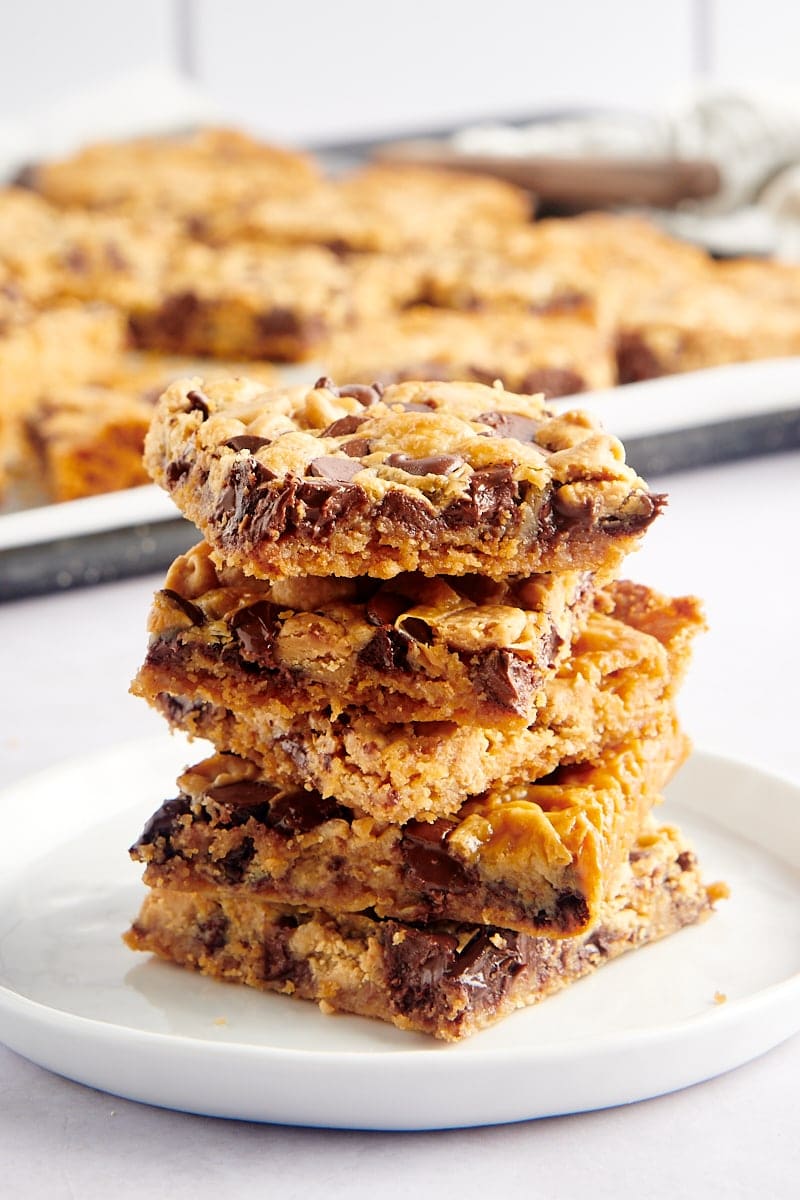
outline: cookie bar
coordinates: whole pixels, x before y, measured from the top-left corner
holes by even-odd
[[[531,213],[530,194],[505,182],[480,175],[379,166],[373,166],[309,188],[300,196],[272,195],[244,208],[217,211],[212,234],[220,241],[237,238],[295,245],[323,245],[341,254],[363,253],[402,254],[423,248],[494,241],[496,228],[527,223]]]
[[[317,712],[327,708],[335,718],[348,706],[360,706],[385,722],[447,720],[523,725],[534,718],[543,683],[567,656],[574,637],[591,606],[595,584],[589,572],[569,572],[496,582],[475,576],[429,578],[410,573],[386,582],[369,578],[303,577],[272,582],[253,579],[232,568],[216,568],[207,545],[201,544],[174,561],[150,611],[148,661],[167,683],[173,670],[239,711],[276,703],[281,712]]]
[[[591,300],[597,318],[605,328],[613,329],[650,296],[677,285],[701,285],[715,265],[705,250],[671,237],[646,220],[633,216],[603,213],[590,213],[571,218],[539,221],[528,227],[508,227],[499,231],[495,252],[499,261],[508,267],[512,279],[524,279],[525,270],[544,281],[548,268],[561,282],[554,294],[554,301],[563,294],[570,279],[574,280],[575,302],[582,296]]]
[[[7,487],[29,487],[28,470],[33,453],[28,423],[42,394],[50,388],[73,385],[107,374],[124,347],[124,322],[117,312],[105,306],[64,305],[40,312],[19,301],[8,305],[0,332],[0,493]]]
[[[345,263],[327,248],[311,246],[296,248],[236,244],[218,249],[184,242],[170,257],[160,290],[144,296],[142,302],[128,305],[134,342],[140,348],[178,354],[284,361],[298,361],[311,357],[329,334],[352,323],[365,312],[380,313],[404,301],[409,286],[401,272],[375,255]]]
[[[205,223],[220,211],[235,209],[272,194],[300,194],[317,182],[320,174],[312,159],[304,154],[255,140],[241,131],[221,128],[205,128],[183,136],[138,138],[90,145],[65,159],[39,163],[27,172],[27,182],[50,201],[60,207],[177,216],[194,236],[205,233]]]
[[[369,379],[385,385],[408,380],[469,380],[491,384],[498,379],[509,392],[542,393],[546,399],[612,386],[615,380],[614,342],[587,313],[556,313],[541,315],[512,311],[458,312],[420,306],[338,335],[319,357],[330,377],[342,379]]]
[[[579,936],[564,938],[537,937],[497,927],[441,921],[422,926],[360,914],[344,914],[275,904],[222,891],[197,893],[152,889],[124,940],[129,946],[214,977],[317,1002],[325,1013],[346,1012],[382,1019],[406,1030],[417,1030],[448,1041],[458,1040],[571,984],[612,959],[709,917],[714,901],[725,895],[724,885],[703,885],[694,853],[676,828],[651,826],[641,834],[614,891],[601,906],[594,928]]]
[[[719,263],[704,281],[684,282],[650,295],[621,321],[617,336],[618,378],[623,384],[664,375],[765,358],[800,354],[800,319],[797,312],[800,295],[800,268],[783,264]]]
[[[178,779],[179,796],[165,802],[149,821],[130,855],[147,866],[143,877],[148,886],[196,892],[212,889],[231,890],[273,901],[351,911],[371,908],[375,915],[411,921],[445,919],[503,926],[531,934],[574,935],[591,925],[659,792],[685,757],[689,745],[671,713],[660,728],[647,738],[631,737],[595,762],[560,768],[545,780],[512,788],[496,788],[467,802],[453,817],[428,823],[384,824],[310,791],[274,787],[253,763],[232,754],[217,755],[190,769]]]
[[[120,216],[73,211],[61,212],[30,191],[0,188],[0,263],[12,272],[16,284],[24,296],[40,307],[71,300],[101,301],[118,306],[124,311],[154,303],[162,293],[170,259],[182,241],[178,227],[167,218],[134,221]]]
[[[175,727],[256,762],[273,783],[281,787],[304,786],[384,821],[430,820],[457,812],[465,796],[477,794],[498,783],[514,784],[532,781],[562,765],[595,759],[629,735],[649,732],[664,719],[688,661],[692,638],[704,625],[698,602],[691,598],[669,599],[638,585],[615,583],[602,596],[612,611],[594,611],[573,644],[572,655],[545,684],[534,722],[524,729],[502,729],[443,720],[389,725],[362,708],[349,708],[332,718],[329,708],[298,714],[282,703],[267,701],[248,708],[247,697],[228,682],[224,673],[199,677],[184,669],[179,661],[146,661],[131,688],[158,709]]]
[[[29,465],[35,463],[41,502],[60,502],[147,484],[149,479],[142,460],[144,441],[157,397],[174,379],[199,368],[195,360],[143,355],[127,352],[94,382],[69,386],[50,384],[25,422],[30,446]],[[267,364],[203,363],[205,374],[256,376],[267,385],[275,382],[276,370]]]
[[[553,416],[539,396],[521,396],[476,383],[402,383],[385,388],[357,385],[338,387],[325,378],[312,388],[263,389],[245,381],[207,385],[197,378],[173,385],[160,400],[146,444],[146,466],[224,560],[253,575],[275,578],[302,574],[391,577],[410,570],[429,575],[478,573],[495,578],[560,570],[615,569],[665,504],[625,463],[622,444],[602,431],[592,415],[576,411]]]

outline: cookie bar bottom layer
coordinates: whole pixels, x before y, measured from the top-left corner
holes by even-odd
[[[199,894],[158,890],[150,892],[125,940],[129,948],[147,951],[214,977],[316,1001],[325,1012],[342,1011],[382,1020],[453,1042],[489,1025],[518,1008],[531,1005],[592,972],[603,963],[707,917],[724,888],[703,886],[694,854],[674,827],[650,827],[641,835],[629,858],[629,869],[592,930],[581,937],[562,939],[532,937],[495,927],[439,922],[421,927],[359,914],[336,914],[234,897],[224,892]]]

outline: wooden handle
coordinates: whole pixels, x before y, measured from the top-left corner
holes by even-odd
[[[559,204],[569,208],[605,207],[623,203],[670,208],[685,199],[706,197],[716,194],[720,184],[719,171],[712,161],[683,159],[614,158],[476,155],[458,153],[440,141],[407,141],[387,144],[376,151],[376,156],[383,162],[476,172],[494,175],[534,192],[542,203]]]

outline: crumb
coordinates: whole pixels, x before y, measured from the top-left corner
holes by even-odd
[[[707,894],[712,905],[719,900],[730,898],[730,887],[723,881],[716,881],[707,886]]]
[[[213,1023],[217,1026],[227,1026],[228,1022],[227,1018],[223,1016],[215,1018]]]
[[[714,994],[713,1000],[715,1004],[720,1005],[726,1003],[727,999],[727,995],[723,992],[717,990]]]
[[[323,999],[319,1001],[318,1006],[321,1012],[326,1015],[333,1015],[336,1010],[325,1000]]]

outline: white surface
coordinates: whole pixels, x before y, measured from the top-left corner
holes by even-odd
[[[119,941],[144,895],[137,866],[124,855],[172,777],[203,753],[164,736],[50,769],[0,795],[0,820],[6,828],[16,811],[36,811],[40,820],[0,852],[0,1041],[66,1076],[126,1097],[202,1114],[346,1129],[431,1129],[499,1123],[628,1103],[705,1080],[762,1053],[800,1029],[800,789],[736,763],[697,754],[680,775],[662,819],[675,819],[695,843],[708,878],[724,877],[733,895],[713,920],[614,963],[539,1007],[519,1013],[460,1046],[443,1046],[364,1018],[323,1016],[314,1005],[213,981],[130,952]],[[108,813],[98,825],[95,812],[103,803]]]
[[[522,0],[495,0],[490,9],[474,0],[405,0],[402,8],[349,0],[326,6],[314,0],[297,0],[283,7],[278,22],[272,8],[253,0],[197,0],[195,36],[197,74],[211,94],[242,119],[290,138],[329,140],[440,125],[487,116],[531,112],[587,103],[605,107],[644,107],[657,104],[667,90],[688,77],[693,67],[691,0],[675,0],[667,5],[643,5],[634,0],[606,0],[602,5],[573,0],[545,6]]]
[[[416,1134],[360,1133],[294,1129],[193,1117],[126,1102],[61,1079],[0,1047],[0,1157],[5,1191],[28,1200],[126,1200],[169,1193],[170,1200],[210,1200],[249,1192],[299,1200],[323,1195],[330,1200],[392,1200],[413,1195],[463,1199],[509,1194],[574,1200],[672,1200],[677,1197],[795,1200],[800,1163],[797,1117],[800,1100],[800,1038],[796,1036],[761,1058],[713,1081],[652,1100],[605,1111],[486,1129]],[[699,744],[800,782],[800,641],[795,635],[800,576],[796,534],[800,523],[800,453],[758,459],[650,481],[671,496],[669,509],[649,531],[643,549],[629,560],[629,575],[675,593],[693,591],[705,597],[711,629],[700,641],[680,700],[685,722]],[[162,722],[126,690],[143,654],[148,600],[160,580],[154,577],[0,606],[0,766],[6,784],[70,756],[161,733]],[[36,812],[22,812],[5,840],[36,824]]]

